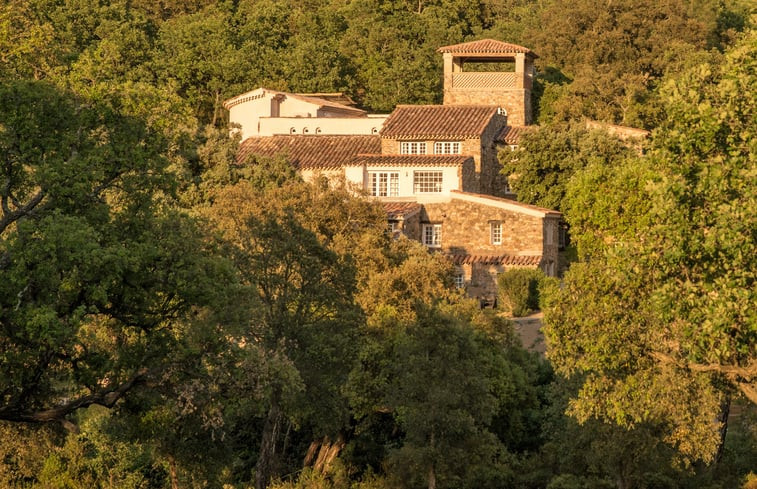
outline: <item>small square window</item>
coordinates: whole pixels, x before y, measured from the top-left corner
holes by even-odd
[[[465,287],[465,276],[463,270],[457,269],[454,276],[454,283],[456,288],[460,289]]]

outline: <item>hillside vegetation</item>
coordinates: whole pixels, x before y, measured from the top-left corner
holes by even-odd
[[[757,248],[757,37],[753,2],[745,0],[614,0],[605,2],[542,0],[303,0],[7,0],[0,5],[0,486],[11,488],[255,489],[512,488],[724,489],[753,487],[757,480]],[[545,281],[541,293],[548,344],[546,359],[523,349],[511,323],[454,289],[452,264],[417,243],[388,236],[383,208],[332,182],[303,183],[285,158],[235,160],[239,141],[230,138],[223,100],[258,87],[301,92],[344,92],[369,111],[388,112],[396,105],[441,102],[441,46],[482,38],[494,38],[528,47],[538,54],[534,110],[540,129],[524,136],[520,150],[499,156],[521,201],[561,209],[570,227],[574,260],[561,282]],[[649,140],[634,145],[585,127],[584,119],[651,129]]]

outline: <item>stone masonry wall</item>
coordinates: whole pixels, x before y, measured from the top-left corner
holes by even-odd
[[[459,169],[460,185],[460,190],[467,192],[478,193],[480,192],[479,180],[475,169],[475,165],[476,164],[469,160]]]
[[[465,287],[467,294],[471,297],[492,300],[496,298],[498,292],[497,281],[498,275],[507,270],[518,267],[512,266],[474,264],[472,265],[463,265],[458,267],[463,273],[465,281]]]
[[[497,196],[504,196],[504,189],[502,185],[502,178],[500,171],[502,167],[497,157],[498,148],[495,139],[507,125],[508,118],[496,114],[491,120],[481,136],[479,153],[481,154],[480,187],[479,193]]]
[[[424,203],[424,209],[421,213],[420,220],[425,223],[442,223],[442,249],[448,252],[485,255],[539,255],[543,253],[543,219],[494,207],[453,199],[449,202],[435,203]],[[490,234],[490,225],[492,221],[502,222],[502,245],[491,245]]]
[[[411,239],[422,241],[422,226],[426,223],[442,223],[442,250],[446,252],[474,255],[542,255],[540,267],[546,274],[554,276],[558,273],[558,235],[559,217],[551,217],[541,218],[480,204],[453,199],[449,202],[437,203],[423,203],[423,211],[408,218],[403,224],[403,234]],[[467,264],[457,267],[464,275],[468,296],[493,300],[497,295],[497,276],[504,271],[516,266],[504,265]],[[502,222],[502,245],[491,245],[490,226],[492,221]]]
[[[504,107],[507,111],[509,124],[517,126],[530,125],[532,121],[531,94],[529,89],[499,89],[494,88],[478,89],[457,89],[453,88],[444,90],[444,105],[494,105]]]
[[[541,268],[548,276],[555,276],[560,273],[559,266],[559,231],[560,218],[556,217],[548,217],[543,220],[544,232],[544,244],[542,254],[542,263]]]
[[[416,241],[421,241],[420,226],[420,212],[405,219],[402,223],[401,232],[407,237]]]

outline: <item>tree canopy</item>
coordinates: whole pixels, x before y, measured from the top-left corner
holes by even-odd
[[[166,161],[160,136],[148,130],[140,121],[85,101],[42,82],[14,82],[0,85],[0,150],[2,154],[0,244],[3,297],[0,315],[2,327],[2,419],[33,422],[62,421],[75,410],[93,404],[111,406],[138,383],[158,373],[177,341],[176,328],[192,308],[213,300],[207,289],[214,281],[221,285],[226,281],[220,261],[205,251],[200,230],[182,214],[165,205],[173,189],[170,175],[164,172]]]
[[[752,306],[755,300],[755,218],[752,209],[755,203],[755,123],[757,116],[754,98],[742,96],[757,89],[756,53],[757,37],[752,32],[727,54],[723,65],[703,64],[667,82],[662,91],[668,118],[654,133],[648,155],[628,162],[629,170],[608,174],[604,193],[583,201],[621,217],[616,220],[582,218],[583,233],[600,233],[603,241],[592,240],[584,251],[585,261],[572,266],[547,316],[550,357],[561,373],[586,375],[574,411],[582,418],[599,415],[629,426],[646,420],[664,420],[669,426],[668,439],[689,455],[709,459],[715,456],[719,442],[718,415],[729,397],[740,394],[755,403],[756,320]],[[595,192],[595,178],[578,178],[571,192],[576,196]]]
[[[32,488],[248,489],[255,487],[394,488],[732,488],[746,485],[757,453],[754,413],[755,351],[754,282],[755,36],[749,29],[753,7],[747,0],[614,1],[605,3],[513,0],[320,1],[234,0],[6,0],[0,11],[0,486]],[[524,136],[520,150],[500,156],[519,199],[564,211],[579,258],[547,298],[549,362],[522,348],[514,325],[497,311],[483,311],[453,286],[453,264],[414,241],[390,236],[383,208],[336,181],[303,183],[286,157],[237,159],[239,141],[230,135],[222,100],[261,86],[297,92],[345,92],[367,111],[390,111],[397,103],[438,103],[442,96],[440,46],[489,37],[526,46],[538,54],[534,107],[541,129]],[[632,149],[603,133],[586,130],[584,117],[654,129],[649,143]],[[740,406],[724,441],[729,402]],[[717,463],[686,465],[695,458]],[[583,424],[563,415],[567,407]]]

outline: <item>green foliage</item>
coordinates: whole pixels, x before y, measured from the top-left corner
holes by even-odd
[[[601,240],[588,239],[587,261],[574,265],[565,277],[564,284],[545,316],[550,358],[562,374],[585,374],[583,386],[571,409],[582,421],[598,416],[628,427],[650,421],[665,427],[666,440],[689,457],[712,460],[722,442],[718,419],[727,398],[739,392],[755,403],[753,367],[756,363],[754,302],[755,264],[754,215],[744,211],[755,206],[755,113],[754,99],[742,94],[754,92],[757,79],[754,60],[757,43],[753,32],[726,55],[726,63],[720,66],[702,65],[666,83],[664,91],[668,118],[653,137],[650,152],[627,171],[634,178],[630,183],[611,178],[600,197],[591,200],[598,216],[581,218],[588,231],[601,230]],[[590,172],[584,183],[597,180]],[[619,215],[613,223],[605,217]],[[584,188],[574,194],[597,190]]]
[[[542,271],[537,269],[513,268],[505,271],[499,275],[497,280],[499,300],[502,306],[508,308],[513,316],[518,317],[522,317],[539,308],[540,301],[539,296],[540,283],[543,279],[544,275]]]
[[[662,3],[649,0],[621,0],[599,6],[593,1],[573,2],[568,15],[562,2],[550,2],[539,13],[539,20],[526,34],[526,44],[537,52],[545,65],[541,70],[547,73],[553,68],[563,73],[571,82],[555,87],[558,96],[542,98],[541,116],[548,115],[551,121],[573,120],[586,118],[646,128],[651,121],[643,120],[637,109],[678,59],[713,48],[723,49],[732,38],[735,30],[743,26],[748,15],[737,2],[727,2],[678,0]]]
[[[520,201],[569,213],[570,209],[566,208],[565,196],[567,184],[573,176],[581,170],[593,164],[599,164],[605,167],[623,166],[623,160],[634,154],[633,149],[616,137],[601,130],[588,130],[582,123],[548,125],[523,135],[516,151],[504,150],[500,152],[499,159],[503,166],[502,173],[508,177],[508,181]]]
[[[249,487],[257,474],[295,473],[311,441],[340,432],[349,444],[325,475],[310,469],[291,485],[299,487],[411,487],[427,485],[432,474],[440,487],[603,487],[622,479],[639,487],[733,487],[744,484],[754,456],[753,422],[733,420],[719,468],[684,471],[669,467],[672,452],[658,441],[665,438],[689,455],[707,457],[719,440],[713,423],[726,395],[753,390],[754,328],[754,162],[754,36],[726,55],[705,50],[726,51],[748,25],[750,2],[616,2],[606,5],[515,0],[461,0],[336,2],[167,0],[163,1],[7,0],[0,8],[0,293],[0,415],[8,420],[76,422],[81,432],[63,433],[58,425],[0,427],[0,485],[10,487]],[[525,45],[540,54],[536,108],[543,130],[525,137],[520,151],[501,157],[522,200],[565,211],[582,261],[570,271],[562,288],[552,282],[545,299],[552,358],[561,372],[584,372],[580,398],[569,406],[585,423],[564,419],[565,396],[548,393],[549,367],[522,350],[510,323],[479,310],[451,287],[451,265],[415,243],[386,236],[384,211],[340,189],[303,185],[284,158],[237,162],[238,141],[228,137],[221,100],[259,86],[297,91],[346,91],[367,109],[388,111],[398,103],[438,103],[441,94],[439,46],[488,36]],[[606,135],[557,122],[584,117],[659,127],[644,159]],[[91,403],[115,407],[110,411],[78,410]]]
[[[193,306],[209,305],[228,278],[222,260],[210,256],[202,242],[202,234],[191,220],[168,206],[172,189],[171,176],[165,173],[162,139],[137,121],[99,105],[92,105],[43,83],[11,83],[0,86],[0,151],[3,161],[0,177],[2,209],[0,221],[0,270],[3,276],[0,318],[2,347],[0,417],[20,421],[61,421],[75,409],[93,404],[111,405],[145,377],[159,373],[172,347],[181,341],[177,327]]]

